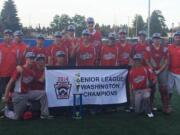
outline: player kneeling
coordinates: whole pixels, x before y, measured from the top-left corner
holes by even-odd
[[[142,65],[143,60],[143,56],[140,54],[135,54],[133,58],[134,60],[134,65],[130,71],[129,75],[130,89],[131,90],[133,95],[132,95],[134,100],[132,101],[134,105],[135,111],[137,113],[141,113],[145,112],[149,118],[154,117],[154,116],[151,109],[150,102],[150,94],[151,90],[149,85],[151,82],[151,85],[156,83],[157,79],[155,75],[153,74],[152,70],[147,67]]]
[[[26,110],[27,104],[30,101],[38,101],[39,99],[41,106],[41,114],[40,118],[43,119],[49,119],[53,117],[49,115],[48,104],[46,95],[44,91],[36,90],[31,90],[32,83],[34,82],[35,78],[35,73],[33,69],[33,65],[35,56],[34,53],[30,52],[27,52],[25,56],[26,58],[26,62],[23,66],[16,69],[13,74],[6,88],[5,95],[5,102],[8,102],[8,94],[10,90],[12,87],[13,83],[15,83],[14,94],[13,92],[12,99],[14,110],[14,115],[12,112],[10,116],[8,115],[6,115],[8,118],[16,120],[19,120],[22,116],[25,110]]]

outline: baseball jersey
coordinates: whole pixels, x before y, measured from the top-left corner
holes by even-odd
[[[111,46],[106,45],[102,45],[101,47],[100,54],[100,64],[98,65],[103,66],[117,66],[118,53],[118,49],[115,45]]]
[[[38,80],[42,78],[40,77],[42,77],[44,73],[44,69],[39,69],[38,70],[37,65],[34,70],[35,74],[35,78],[32,85],[31,90],[45,90],[45,82],[41,82]]]
[[[143,66],[139,67],[132,67],[129,73],[129,80],[132,90],[139,90],[149,88],[149,81],[152,81],[156,79],[156,76],[150,68]]]
[[[23,71],[24,72],[20,73],[16,70],[14,72],[12,76],[13,80],[16,81],[15,84],[14,92],[23,93],[25,93],[29,91],[29,89],[30,91],[33,84],[35,76],[35,72],[30,68],[26,67],[23,67]]]
[[[133,48],[133,55],[137,53],[138,53],[142,54],[144,59],[143,64],[144,65],[146,66],[146,64],[145,60],[149,60],[149,55],[148,51],[149,49],[149,45],[147,43],[141,44],[140,43],[136,44]]]
[[[81,43],[78,50],[77,49],[76,56],[76,66],[93,66],[95,65],[96,57],[96,52],[95,47],[91,44],[87,45],[89,46],[84,46],[83,43]]]
[[[53,66],[54,65],[57,63],[56,58],[56,54],[59,50],[60,51],[65,54],[64,60],[65,58],[63,66],[64,64],[64,66],[68,65],[69,57],[69,49],[64,45],[52,45],[49,51],[49,54],[48,55],[52,58],[53,62]]]
[[[119,54],[118,59],[118,64],[121,65],[128,65],[129,63],[130,58],[132,55],[132,45],[131,45],[127,43],[125,44],[127,45],[123,46],[119,43],[117,43],[118,50]]]
[[[0,77],[10,77],[14,71],[15,70],[17,61],[15,60],[17,60],[16,55],[16,49],[11,45],[13,44],[9,45],[5,44],[7,43],[2,43],[0,46]]]
[[[153,44],[152,46],[151,44],[150,49],[149,51],[148,49],[149,54],[152,54],[150,55],[149,56],[149,61],[154,70],[159,70],[164,63],[168,58],[168,48],[164,46],[161,45],[159,49],[156,49]]]
[[[17,62],[18,65],[21,65],[25,64],[25,56],[24,58],[27,48],[29,47],[23,42],[19,43],[15,43],[14,41],[13,46],[16,50]]]
[[[173,45],[169,45],[168,49],[169,51],[169,55],[170,63],[169,67],[170,71],[176,74],[180,74],[180,47],[176,47],[178,46],[171,44]]]

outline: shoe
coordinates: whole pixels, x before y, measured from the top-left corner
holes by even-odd
[[[7,106],[6,106],[4,110],[4,116],[9,119],[13,120],[17,120],[16,116],[14,112],[14,111],[9,110]]]
[[[43,119],[53,119],[55,117],[51,115],[41,115],[40,118]]]
[[[154,116],[155,115],[151,112],[152,113],[148,113],[147,115],[149,118],[153,118]]]

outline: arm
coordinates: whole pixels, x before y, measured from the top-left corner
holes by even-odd
[[[38,81],[42,83],[45,81],[45,73],[44,71],[41,77],[41,79],[40,77]]]
[[[4,101],[6,104],[8,102],[9,96],[8,96],[13,84],[15,81],[13,78],[11,78],[8,83],[5,90]]]
[[[74,46],[73,44],[70,54],[70,58],[76,57],[75,56],[78,49],[79,51],[79,44],[75,44]]]

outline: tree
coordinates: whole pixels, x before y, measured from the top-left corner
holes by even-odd
[[[9,29],[14,30],[12,31],[18,30],[22,28],[22,25],[20,23],[20,19],[18,17],[16,7],[13,0],[9,0],[5,1],[3,8],[1,12],[1,20],[0,18],[1,24],[1,28],[4,29]]]
[[[72,17],[72,23],[75,25],[76,29],[76,34],[78,37],[81,36],[82,31],[86,28],[86,24],[85,17],[80,15],[74,15],[76,16]]]
[[[61,16],[57,15],[54,16],[53,20],[50,25],[53,30],[56,31],[62,31],[66,29],[67,29],[68,25],[72,23],[72,21],[71,17],[67,16],[69,15],[63,14]]]
[[[140,15],[136,15],[133,21],[133,35],[136,35],[137,37],[138,32],[142,30],[145,30],[145,23],[142,16]]]
[[[105,25],[103,24],[100,28],[101,32],[103,37],[108,37],[109,32],[112,32],[112,29],[110,25]]]
[[[163,16],[161,11],[159,10],[154,10],[152,13],[150,23],[150,34],[153,35],[151,34],[158,32],[156,33],[161,33],[162,36],[167,36],[168,29],[165,23],[165,19],[164,16]]]

